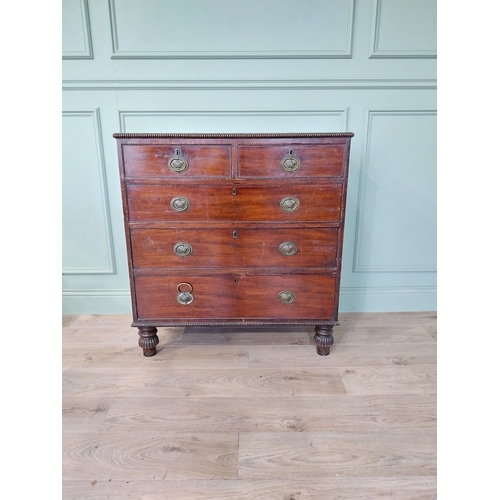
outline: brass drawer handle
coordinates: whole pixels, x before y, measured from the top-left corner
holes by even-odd
[[[294,302],[296,298],[295,294],[293,292],[286,290],[279,292],[278,297],[278,299],[281,303],[286,304],[290,304]]]
[[[183,212],[189,209],[190,207],[190,203],[188,199],[184,197],[178,196],[176,197],[175,197],[171,200],[170,204],[173,210],[177,212]]]
[[[300,167],[300,159],[293,155],[293,150],[290,150],[288,155],[283,158],[281,162],[281,166],[284,170],[288,172],[292,172],[297,171]]]
[[[178,302],[182,305],[187,305],[191,304],[194,300],[194,296],[192,292],[193,288],[191,284],[184,282],[177,284],[177,290],[178,292],[176,298]],[[186,288],[184,286],[188,286],[187,290],[182,290],[181,287],[182,287]]]
[[[279,246],[279,251],[282,255],[286,256],[290,256],[295,255],[298,249],[297,246],[294,242],[290,241],[284,241],[286,242],[282,242]]]
[[[173,250],[175,254],[181,257],[185,257],[190,255],[192,252],[192,247],[189,243],[183,242],[179,242],[174,245]]]
[[[189,164],[186,158],[180,156],[180,150],[176,148],[175,156],[171,158],[168,162],[168,168],[174,172],[181,173],[185,171],[189,168]]]
[[[289,212],[293,212],[297,210],[299,208],[300,204],[299,200],[297,198],[290,196],[286,196],[288,197],[283,198],[280,203],[280,206],[284,211]]]

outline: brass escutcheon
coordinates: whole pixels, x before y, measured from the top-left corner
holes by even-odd
[[[280,206],[284,211],[289,212],[293,212],[297,210],[299,208],[300,204],[299,200],[297,198],[290,196],[286,196],[288,197],[283,198],[280,203]]]
[[[278,299],[281,303],[286,304],[290,304],[294,302],[296,298],[295,294],[293,292],[286,290],[279,292],[278,297]]]
[[[175,197],[171,200],[170,204],[173,210],[177,212],[183,212],[189,209],[190,207],[190,203],[188,199],[184,197],[178,196],[176,197]]]
[[[297,157],[293,155],[293,151],[291,149],[289,153],[289,154],[283,158],[281,162],[281,166],[284,170],[288,172],[292,172],[297,171],[300,167],[300,161]]]
[[[185,171],[189,168],[189,164],[187,160],[184,157],[180,156],[180,150],[176,148],[175,156],[171,158],[168,162],[168,168],[173,171],[176,172],[180,173]]]
[[[192,247],[189,243],[183,242],[179,242],[174,245],[173,250],[175,254],[181,257],[185,257],[190,255],[192,252]]]
[[[294,255],[297,251],[297,246],[294,242],[288,241],[284,241],[286,242],[282,242],[279,246],[279,251],[282,255],[286,256],[290,256]]]

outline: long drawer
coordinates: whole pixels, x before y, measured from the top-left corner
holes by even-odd
[[[152,275],[135,277],[136,301],[138,319],[161,320],[172,322],[181,321],[258,319],[293,320],[328,320],[333,317],[336,275],[291,274],[277,275],[199,275],[187,273],[175,275]]]
[[[181,269],[204,268],[253,267],[257,268],[274,267],[296,268],[301,267],[336,267],[338,228],[285,228],[259,229],[242,226],[232,226],[226,228],[210,229],[156,229],[132,228],[131,233],[133,264],[135,269],[146,269],[177,268]]]
[[[265,186],[239,185],[161,185],[139,184],[127,186],[129,221],[170,221],[174,222],[189,221],[277,221],[295,221],[338,222],[341,218],[341,200],[342,184],[288,184]]]

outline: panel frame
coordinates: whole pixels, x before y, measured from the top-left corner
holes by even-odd
[[[437,50],[406,50],[400,49],[396,50],[383,50],[378,48],[378,44],[380,29],[381,6],[382,0],[373,0],[372,15],[372,21],[370,41],[370,46],[369,59],[396,59],[400,58],[421,59],[437,59]]]
[[[80,0],[80,7],[82,16],[83,30],[83,36],[85,45],[85,49],[82,51],[76,51],[62,50],[62,60],[90,60],[94,59],[92,39],[90,18],[88,0]]]
[[[308,51],[281,51],[277,50],[269,51],[177,51],[126,51],[119,48],[118,26],[116,16],[116,9],[115,0],[108,0],[108,4],[110,20],[112,45],[112,50],[111,59],[321,59],[352,58],[352,45],[354,26],[354,6],[355,0],[344,0],[347,5],[345,49],[340,50]]]
[[[93,267],[72,267],[62,268],[62,275],[75,275],[90,274],[94,275],[105,274],[116,274],[116,261],[114,244],[112,230],[110,204],[107,185],[103,138],[99,107],[93,109],[67,110],[62,112],[62,116],[81,117],[91,117],[93,122],[95,145],[97,152],[97,156],[96,160],[97,164],[99,184],[99,189],[105,229],[104,233],[106,242],[107,254],[109,265],[103,268]]]
[[[358,207],[354,229],[354,246],[352,270],[353,273],[433,273],[437,272],[437,266],[401,266],[397,265],[385,266],[374,266],[364,265],[360,263],[360,249],[361,239],[360,235],[361,221],[361,216],[364,210],[366,189],[370,154],[370,140],[372,124],[372,118],[377,115],[382,116],[418,116],[437,115],[437,110],[433,109],[371,108],[366,110],[365,129],[363,136],[363,151],[360,169],[360,176],[358,188]]]

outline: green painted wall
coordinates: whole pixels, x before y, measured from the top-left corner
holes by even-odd
[[[403,311],[436,309],[436,0],[160,0],[63,0],[63,311],[69,313],[126,313],[131,311],[117,160],[114,132],[298,132],[351,131],[356,134],[352,143],[340,302],[341,311]]]

